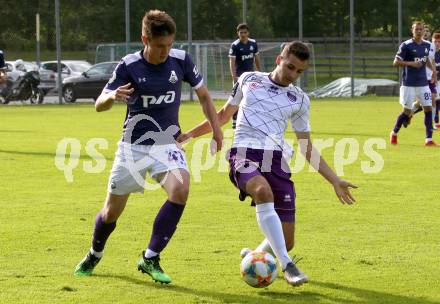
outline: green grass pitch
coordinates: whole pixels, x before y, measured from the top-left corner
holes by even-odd
[[[131,196],[128,205],[107,245],[104,258],[91,277],[77,278],[72,275],[74,267],[90,247],[94,218],[105,198],[107,181],[125,113],[125,107],[119,104],[106,113],[96,113],[90,104],[27,106],[0,106],[0,303],[347,303],[410,303],[425,304],[440,303],[440,230],[439,149],[424,147],[423,115],[416,116],[408,129],[401,129],[398,146],[389,146],[388,137],[400,108],[396,98],[366,97],[359,99],[312,100],[311,125],[314,139],[334,139],[334,145],[322,152],[330,165],[334,166],[335,144],[344,138],[354,138],[361,148],[354,163],[343,167],[346,178],[360,187],[353,192],[358,202],[355,206],[344,206],[339,203],[330,185],[318,174],[305,169],[293,175],[297,191],[296,248],[291,252],[304,257],[298,266],[310,276],[309,284],[298,288],[289,287],[281,276],[268,288],[254,289],[244,284],[239,275],[239,252],[242,247],[255,247],[263,238],[256,223],[254,210],[247,202],[241,203],[226,173],[218,168],[224,152],[217,154],[214,166],[200,175],[201,183],[193,179],[187,207],[174,238],[162,254],[162,265],[174,281],[168,286],[153,283],[150,278],[137,271],[136,263],[149,238],[154,217],[166,197],[161,189]],[[73,182],[69,184],[55,165],[55,151],[62,138],[77,138],[82,146],[78,165],[73,171]],[[104,138],[109,142],[108,149],[98,149],[105,156],[106,168],[98,173],[85,173],[83,163],[92,160],[85,152],[86,143],[93,138]],[[368,138],[382,138],[387,148],[376,150],[384,161],[384,168],[376,174],[363,173],[360,162],[372,161],[361,149]],[[203,118],[200,105],[184,103],[181,108],[180,122],[185,131]],[[186,146],[188,163],[194,156],[192,143]],[[218,109],[224,102],[215,102]],[[290,130],[286,137],[294,138]],[[433,138],[440,140],[437,132]]]

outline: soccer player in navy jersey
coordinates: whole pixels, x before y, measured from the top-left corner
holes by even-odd
[[[428,83],[431,93],[432,104],[433,110],[432,114],[434,117],[434,111],[435,113],[436,106],[435,102],[437,98],[437,87],[436,74],[433,74],[433,71],[428,67],[426,67],[426,72]],[[416,114],[424,110],[418,99],[412,104],[412,115]],[[428,26],[425,24],[423,39],[427,41],[431,41],[431,32]],[[427,57],[431,60],[432,65],[436,65],[435,64],[434,52],[430,52],[430,56]],[[410,119],[402,124],[406,128],[410,124],[412,116]],[[432,50],[436,49],[433,44],[431,46]]]
[[[312,145],[310,137],[310,125],[309,121],[310,101],[307,95],[299,88],[293,85],[301,74],[307,67],[310,54],[306,45],[298,40],[285,45],[281,53],[276,59],[277,66],[271,73],[247,72],[241,75],[234,87],[231,96],[218,114],[220,124],[223,125],[228,122],[234,113],[238,110],[237,123],[232,147],[227,156],[230,164],[230,179],[240,192],[240,200],[244,200],[247,195],[251,196],[256,208],[256,216],[259,227],[266,239],[255,249],[275,254],[281,266],[286,281],[293,286],[298,286],[308,281],[308,277],[300,271],[288,253],[294,246],[295,216],[295,191],[287,160],[293,155],[293,149],[284,141],[284,134],[290,121],[299,141],[301,151],[316,170],[332,185],[339,200],[344,204],[352,204],[356,201],[349,190],[355,186],[337,176]],[[178,141],[198,137],[211,131],[210,124],[206,121],[178,137]],[[241,253],[242,258],[252,250],[246,248]]]
[[[123,102],[127,104],[127,112],[123,128],[123,135],[117,150],[108,185],[108,192],[103,209],[96,216],[91,250],[77,266],[73,274],[81,276],[90,275],[103,255],[105,243],[116,226],[116,221],[123,211],[130,193],[144,191],[145,177],[147,172],[160,184],[167,194],[168,198],[159,211],[155,219],[150,240],[138,263],[138,269],[151,276],[153,280],[163,283],[171,283],[171,278],[161,269],[159,255],[166,246],[173,235],[184,210],[189,190],[189,173],[184,153],[177,145],[175,140],[180,134],[178,116],[181,99],[181,89],[182,81],[188,82],[195,90],[207,119],[214,130],[212,147],[216,150],[221,150],[223,135],[218,123],[216,111],[202,78],[188,53],[182,50],[172,49],[176,28],[174,20],[165,12],[151,9],[144,16],[142,22],[142,40],[144,49],[124,57],[116,68],[112,77],[97,100],[95,106],[98,112],[109,110],[115,102]]]
[[[238,39],[234,41],[231,45],[229,52],[229,62],[231,77],[232,75],[233,84],[235,84],[239,77],[245,72],[255,71],[254,63],[257,71],[261,71],[261,66],[259,52],[257,43],[255,39],[249,38],[249,28],[247,24],[241,23],[236,28]],[[232,128],[235,129],[237,114],[236,112],[233,117]]]
[[[424,109],[425,119],[424,118],[426,132],[425,143],[426,146],[437,146],[432,137],[433,130],[432,115],[432,105],[431,94],[426,73],[426,66],[434,70],[431,60],[429,59],[430,55],[433,51],[431,43],[422,39],[424,30],[423,22],[415,21],[412,26],[413,38],[405,41],[401,44],[394,60],[393,65],[397,67],[403,67],[402,82],[400,89],[399,103],[403,106],[403,110],[397,119],[393,130],[390,135],[390,144],[397,145],[397,135],[403,124],[410,120],[412,113],[412,104],[415,99],[418,99]]]

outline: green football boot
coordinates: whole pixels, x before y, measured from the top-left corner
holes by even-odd
[[[87,255],[84,258],[76,267],[74,273],[75,276],[89,276],[92,274],[93,270],[98,263],[102,259],[95,256],[89,251]]]
[[[146,259],[143,251],[142,256],[138,262],[138,270],[149,275],[156,282],[164,283],[167,284],[171,283],[171,278],[164,272],[159,263],[160,259],[159,255]]]

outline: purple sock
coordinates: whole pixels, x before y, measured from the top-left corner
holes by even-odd
[[[436,109],[435,116],[434,120],[437,125],[439,122],[439,117],[440,99],[439,99],[437,100],[436,101]]]
[[[184,209],[184,205],[177,204],[167,200],[161,208],[158,213],[156,217],[153,225],[153,229],[150,241],[147,248],[157,253],[159,253],[165,248],[175,231],[178,223],[183,213]]]
[[[425,114],[424,120],[426,131],[426,138],[432,138],[432,132],[433,134],[432,128],[433,130],[432,115],[432,111],[431,111],[423,113]]]
[[[110,235],[114,230],[116,226],[116,222],[110,223],[105,223],[103,222],[101,213],[100,211],[96,217],[93,236],[92,245],[93,250],[97,252],[101,252],[104,250],[105,244],[107,240]]]
[[[406,120],[407,122],[409,118],[403,111],[398,117],[395,124],[393,132],[397,134],[402,126],[402,125]]]

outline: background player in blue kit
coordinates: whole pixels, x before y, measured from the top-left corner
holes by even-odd
[[[429,56],[434,52],[431,43],[422,39],[424,31],[424,24],[418,21],[413,23],[412,28],[413,38],[405,41],[401,44],[393,62],[393,66],[403,67],[402,82],[400,89],[399,103],[403,106],[403,110],[397,119],[393,130],[390,135],[390,141],[392,145],[397,145],[397,135],[403,124],[408,122],[412,114],[412,104],[415,99],[418,99],[423,107],[425,116],[424,120],[426,132],[425,146],[437,146],[432,137],[433,130],[432,115],[432,109],[431,92],[428,85],[428,81],[426,73],[426,66],[434,70]]]
[[[189,191],[189,173],[184,153],[176,144],[175,140],[180,134],[178,117],[181,95],[181,87],[182,81],[188,82],[196,91],[204,112],[214,131],[213,138],[216,144],[212,147],[217,150],[221,149],[223,135],[218,123],[216,112],[208,91],[203,84],[203,80],[191,58],[185,51],[172,49],[176,28],[174,20],[165,12],[154,10],[145,13],[142,22],[142,39],[144,49],[124,57],[116,68],[112,77],[97,100],[95,105],[97,112],[109,110],[116,100],[127,103],[127,112],[123,129],[123,137],[119,143],[109,181],[107,197],[103,208],[96,217],[91,250],[77,266],[74,273],[79,276],[90,275],[103,255],[105,243],[116,226],[116,221],[123,211],[130,193],[144,191],[145,177],[147,172],[160,184],[167,194],[168,198],[159,211],[155,219],[150,241],[138,263],[138,269],[149,275],[156,281],[169,284],[172,280],[163,270],[159,263],[159,255],[166,246],[173,235],[183,212]]]
[[[233,84],[235,84],[239,77],[245,72],[257,71],[261,71],[261,65],[258,46],[256,40],[249,38],[249,28],[247,24],[243,23],[238,25],[236,29],[238,37],[231,45],[229,52],[229,63],[231,75],[233,80]],[[232,126],[234,130],[235,128],[237,116],[237,113],[235,113],[232,120]]]

